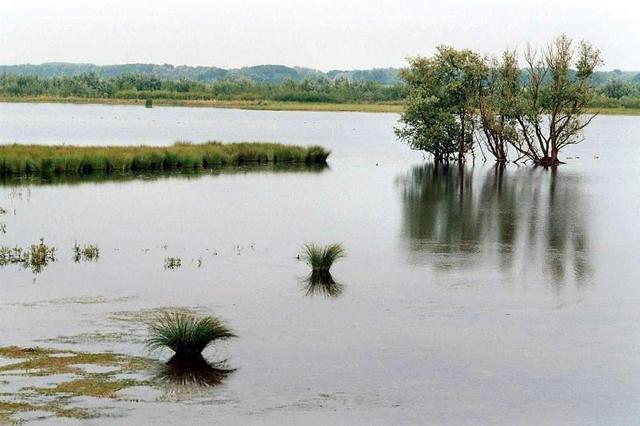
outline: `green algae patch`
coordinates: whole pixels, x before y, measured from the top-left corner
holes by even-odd
[[[0,366],[0,375],[10,386],[12,377],[19,376],[21,381],[26,377],[34,378],[45,376],[58,378],[63,374],[66,380],[56,383],[53,387],[30,384],[23,384],[11,393],[0,394],[0,423],[14,422],[13,416],[35,411],[49,413],[55,417],[90,418],[99,415],[87,409],[67,406],[73,397],[116,398],[115,392],[131,387],[152,385],[149,381],[144,379],[144,373],[152,370],[157,363],[151,359],[108,352],[97,353],[79,352],[38,347],[26,348],[15,346],[0,347],[0,358],[16,362],[11,362]],[[141,379],[133,378],[122,379],[122,375],[140,375]]]
[[[62,383],[53,388],[39,388],[33,389],[42,395],[48,395],[65,394],[75,396],[86,396],[102,398],[114,398],[116,392],[130,387],[144,385],[148,382],[130,379],[124,380],[113,380],[108,375],[96,374],[92,374],[88,376],[67,382]]]
[[[57,407],[51,404],[34,404],[26,402],[10,402],[0,401],[0,424],[9,424],[14,422],[11,418],[11,416],[22,413],[37,411],[51,412],[53,416],[64,418],[87,419],[95,416],[91,412],[85,409],[77,408],[67,408]]]
[[[152,361],[145,358],[129,356],[107,352],[103,353],[90,353],[38,348],[22,348],[12,346],[0,348],[0,356],[18,360],[14,363],[0,366],[0,373],[8,371],[23,370],[29,375],[44,376],[59,374],[72,374],[83,375],[85,371],[73,365],[78,364],[89,364],[114,367],[120,367],[118,371],[123,372],[139,371],[150,368]]]

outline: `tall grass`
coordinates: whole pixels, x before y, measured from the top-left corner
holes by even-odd
[[[318,245],[314,243],[308,243],[303,246],[303,259],[309,263],[314,272],[328,272],[335,261],[345,257],[346,253],[342,245],[336,243],[325,246]]]
[[[146,340],[147,347],[151,350],[167,347],[175,352],[174,357],[185,359],[198,359],[205,348],[214,342],[236,337],[234,333],[220,320],[210,316],[198,318],[190,314],[178,312],[167,312],[156,317],[150,325],[150,337]]]
[[[176,170],[193,170],[231,165],[258,164],[325,164],[330,152],[319,146],[306,147],[271,143],[237,143],[225,144],[218,142],[209,142],[201,144],[178,142],[171,146],[165,147],[152,146],[96,147],[67,146],[63,145],[26,145],[16,144],[0,146],[0,175],[58,174],[79,175],[101,172],[130,172],[151,171],[156,172]]]

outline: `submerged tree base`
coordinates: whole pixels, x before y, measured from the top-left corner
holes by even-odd
[[[15,175],[48,174],[83,175],[98,172],[112,173],[153,171],[157,172],[177,170],[195,170],[203,168],[213,168],[231,165],[256,164],[325,164],[330,152],[319,146],[306,147],[271,143],[239,143],[225,144],[218,142],[210,142],[198,144],[180,142],[171,146],[163,147],[154,146],[90,147],[55,145],[23,145],[17,144],[0,146],[0,175],[7,176]]]
[[[564,162],[560,161],[557,157],[555,158],[548,156],[547,157],[543,157],[535,161],[534,163],[536,166],[547,167],[556,167],[562,164],[566,164]]]

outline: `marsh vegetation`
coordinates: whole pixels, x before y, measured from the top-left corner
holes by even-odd
[[[174,357],[185,359],[201,356],[202,351],[211,344],[229,339],[237,336],[219,319],[211,316],[198,317],[192,314],[181,312],[165,312],[157,316],[151,323],[149,329],[150,336],[146,342],[148,349],[153,350],[168,348],[174,352]]]
[[[95,244],[86,245],[82,246],[75,241],[73,248],[73,257],[75,262],[78,263],[82,260],[87,261],[97,261],[100,256],[100,251],[99,247]]]
[[[338,260],[345,257],[346,253],[342,245],[338,243],[335,243],[324,246],[314,243],[308,243],[303,246],[302,259],[310,265],[313,272],[321,273],[324,272],[328,272],[334,263]]]
[[[56,261],[56,247],[47,246],[42,238],[38,244],[34,244],[26,249],[19,247],[0,247],[0,267],[12,264],[17,264],[26,269],[30,269],[34,273],[40,273],[49,264]]]
[[[182,265],[182,260],[180,257],[170,256],[166,256],[164,260],[164,268],[172,270],[173,269],[177,269],[181,267]]]
[[[127,356],[110,352],[94,353],[35,347],[29,348],[9,346],[0,348],[0,357],[9,361],[0,365],[0,378],[10,383],[15,381],[18,385],[20,392],[0,395],[0,423],[11,422],[15,415],[35,411],[50,412],[55,417],[84,419],[98,417],[98,413],[88,408],[72,406],[71,398],[85,397],[102,398],[115,398],[116,392],[130,387],[148,384],[148,381],[120,377],[126,375],[148,371],[155,363],[147,358]],[[34,383],[42,383],[42,378],[53,377],[59,378],[53,385],[43,386]]]
[[[179,142],[169,147],[139,146],[125,146],[95,147],[55,145],[0,145],[0,176],[39,174],[48,175],[54,174],[83,175],[98,172],[112,173],[141,172],[145,171],[160,172],[175,170],[195,170],[234,165],[275,163],[280,164],[325,164],[330,152],[319,146],[304,147],[271,143],[237,143],[225,144],[218,142],[209,142],[201,144]]]

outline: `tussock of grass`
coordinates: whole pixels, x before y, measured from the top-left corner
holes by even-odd
[[[325,246],[318,245],[314,243],[308,243],[303,246],[303,259],[309,263],[314,272],[328,272],[335,261],[345,257],[346,253],[341,244],[336,243]]]
[[[240,143],[224,144],[217,142],[209,142],[202,144],[180,142],[168,147],[143,146],[107,147],[88,147],[57,145],[23,145],[17,144],[0,146],[0,176],[40,174],[51,175],[59,174],[80,175],[98,172],[119,173],[151,171],[156,172],[179,170],[193,170],[231,165],[258,164],[325,164],[330,152],[319,146],[304,147],[271,143]]]
[[[220,320],[214,317],[208,316],[200,318],[190,314],[181,312],[166,312],[156,317],[150,325],[150,336],[147,340],[147,346],[151,351],[167,347],[174,351],[177,358],[198,358],[204,349],[214,342],[236,337],[234,333]]]

